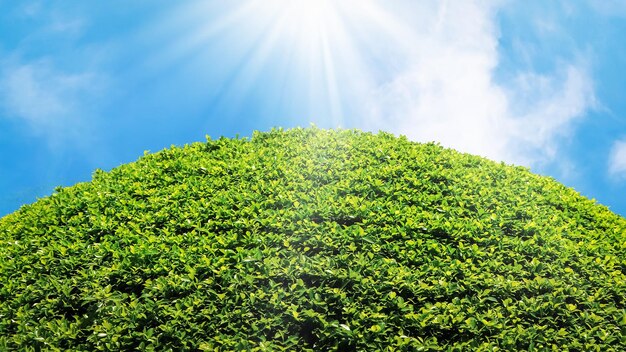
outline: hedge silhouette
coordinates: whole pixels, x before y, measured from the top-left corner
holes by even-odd
[[[206,351],[267,350],[413,351],[418,350],[538,350],[605,351],[626,349],[626,220],[549,178],[533,174],[524,168],[509,166],[429,144],[416,143],[384,133],[309,128],[256,133],[249,139],[221,139],[163,150],[107,172],[96,171],[91,182],[57,189],[55,193],[0,219],[0,350],[202,350]]]

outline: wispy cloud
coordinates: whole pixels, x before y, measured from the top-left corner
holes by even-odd
[[[608,171],[610,176],[617,180],[626,180],[626,139],[614,141],[610,154],[609,160]]]
[[[626,17],[626,3],[622,0],[589,0],[589,3],[594,10],[598,11],[601,15],[611,16]]]
[[[98,60],[97,55],[84,55],[93,52],[93,48],[89,47],[74,51],[76,38],[82,36],[88,18],[79,14],[79,10],[65,11],[52,4],[37,0],[20,3],[11,10],[16,18],[29,24],[30,31],[17,31],[22,37],[17,37],[11,51],[5,52],[0,57],[0,118],[19,120],[33,134],[44,137],[52,144],[60,146],[69,141],[78,141],[88,132],[98,98],[105,91],[106,81],[105,76],[94,69],[93,62]]]
[[[83,27],[86,25],[85,18],[73,16],[72,14],[68,14],[67,11],[62,11],[50,3],[39,1],[25,1],[16,7],[15,14],[18,18],[26,18],[32,21],[38,22],[43,26],[38,30],[42,30],[47,33],[58,32],[63,32],[67,34],[73,33],[78,34],[82,31]]]
[[[92,73],[68,73],[57,70],[46,60],[24,63],[6,60],[0,72],[0,107],[6,117],[22,120],[34,133],[47,137],[51,143],[55,143],[68,138],[75,138],[84,133],[87,127],[87,119],[90,113],[94,95],[101,88],[103,80],[99,75]]]
[[[414,32],[413,43],[418,49],[411,53],[411,65],[375,90],[370,99],[370,129],[389,129],[420,141],[438,141],[447,146],[499,160],[532,166],[553,162],[561,141],[571,135],[576,123],[595,103],[593,83],[584,60],[576,59],[560,64],[561,69],[548,73],[518,72],[515,79],[507,82],[497,82],[495,72],[499,62],[498,42],[499,32],[496,19],[498,7],[480,2],[455,2],[453,6],[442,2],[433,4],[432,16],[424,26]]]
[[[504,117],[512,121],[512,129],[505,133],[509,139],[509,147],[514,161],[518,160],[525,164],[533,164],[549,162],[555,158],[559,143],[571,136],[574,132],[576,122],[583,117],[588,110],[596,107],[593,84],[584,64],[569,63],[563,69],[551,75],[537,75],[533,73],[523,73],[518,76],[518,80],[523,82],[522,87],[518,84],[506,88],[509,109],[502,112]],[[517,109],[511,109],[517,99],[524,101],[523,105]]]

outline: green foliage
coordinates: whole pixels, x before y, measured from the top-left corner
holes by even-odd
[[[164,150],[108,172],[96,171],[92,181],[65,188],[0,220],[0,350],[190,350],[213,351],[242,350],[347,350],[390,351],[443,350],[509,350],[606,351],[626,349],[626,220],[549,178],[538,176],[523,168],[507,166],[431,144],[419,144],[381,132],[377,135],[348,130],[328,131],[313,128],[255,133],[251,139],[220,139]]]

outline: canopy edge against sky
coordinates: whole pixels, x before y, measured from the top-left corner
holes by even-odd
[[[623,97],[626,69],[626,6],[617,1],[491,2],[312,0],[251,0],[247,1],[132,2],[114,1],[96,5],[78,2],[50,3],[40,1],[0,2],[0,214],[6,214],[53,192],[54,188],[89,180],[95,168],[108,169],[137,159],[146,150],[156,151],[171,146],[203,140],[205,135],[250,136],[253,130],[298,126],[341,127],[402,134],[417,142],[436,141],[447,147],[531,168],[535,172],[550,176],[626,216],[626,101]]]

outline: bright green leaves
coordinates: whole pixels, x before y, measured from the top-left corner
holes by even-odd
[[[626,220],[550,179],[531,174],[528,170],[496,163],[429,144],[419,144],[384,133],[372,134],[346,130],[328,131],[311,128],[254,133],[252,139],[221,139],[167,149],[107,172],[96,171],[92,182],[58,189],[56,193],[0,220],[0,350],[24,349],[113,350],[435,350],[606,350],[626,348]]]

